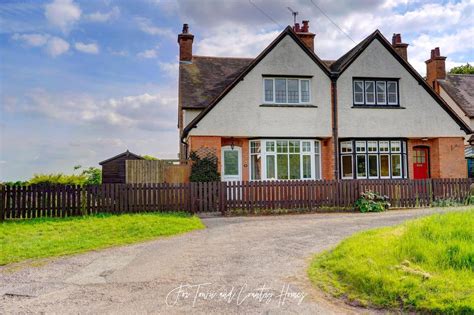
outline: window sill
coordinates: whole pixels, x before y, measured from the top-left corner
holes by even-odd
[[[350,108],[354,108],[369,109],[367,108],[374,109],[405,109],[407,108],[397,105],[354,105]]]
[[[260,107],[274,107],[291,108],[318,108],[318,106],[310,104],[261,104]]]

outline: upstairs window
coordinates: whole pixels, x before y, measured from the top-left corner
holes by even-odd
[[[264,104],[307,104],[311,101],[310,88],[310,79],[290,78],[264,78],[264,98]]]
[[[398,89],[398,81],[394,80],[379,79],[373,78],[375,79],[355,79],[353,82],[353,102],[354,106],[399,106]]]

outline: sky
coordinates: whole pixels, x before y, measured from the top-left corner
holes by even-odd
[[[403,41],[409,44],[408,57],[411,64],[423,75],[430,50],[439,46],[443,55],[447,56],[447,68],[474,61],[474,0],[447,1],[367,0],[354,1],[346,0],[194,0],[106,0],[84,1],[77,0],[21,1],[0,0],[0,181],[26,180],[36,173],[72,173],[75,165],[98,167],[99,162],[128,149],[134,153],[176,159],[178,150],[177,109],[178,48],[177,37],[184,23],[190,24],[190,32],[195,35],[193,51],[199,55],[256,57],[287,25],[293,24],[293,18],[287,7],[299,12],[298,20],[309,19],[311,32],[316,33],[315,51],[322,59],[336,59],[377,28],[390,40],[393,33],[401,33]]]

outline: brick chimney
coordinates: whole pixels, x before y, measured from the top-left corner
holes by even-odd
[[[189,28],[188,24],[183,24],[183,26],[182,33],[178,35],[179,53],[179,58],[180,62],[188,62],[192,61],[192,46],[194,37],[195,36],[190,33],[189,32]]]
[[[401,34],[398,34],[394,33],[392,39],[392,46],[403,59],[408,62],[407,50],[408,44],[404,43],[402,43]]]
[[[437,80],[446,78],[446,72],[445,63],[446,57],[440,55],[440,51],[439,47],[435,47],[437,48],[431,50],[431,56],[429,60],[425,61],[426,65],[426,79],[427,83],[435,89],[439,94],[439,86]]]
[[[304,20],[301,27],[299,23],[297,23],[293,26],[293,30],[295,31],[297,35],[302,41],[310,50],[314,51],[314,42],[315,34],[310,32],[309,31],[309,22],[308,20]]]

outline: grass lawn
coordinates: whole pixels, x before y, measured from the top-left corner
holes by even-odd
[[[192,216],[182,213],[147,213],[145,214],[105,215],[64,218],[52,218],[17,221],[8,221],[0,224],[0,265],[16,262],[28,259],[57,256],[76,253],[118,245],[127,244],[163,236],[168,236],[204,228],[204,226],[198,217]]]
[[[357,304],[409,311],[417,311],[425,313],[447,313],[474,314],[474,209],[466,211],[435,215],[407,222],[396,227],[382,228],[359,233],[345,240],[332,250],[316,256],[313,260],[308,271],[309,276],[313,283],[337,297],[341,297]]]

